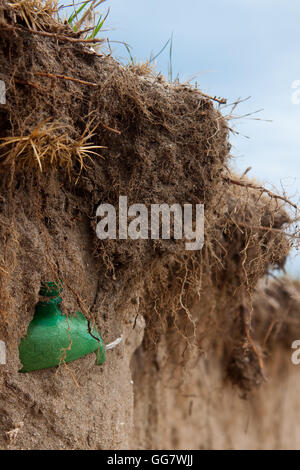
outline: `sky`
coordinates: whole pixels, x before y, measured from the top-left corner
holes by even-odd
[[[225,97],[229,103],[251,96],[234,111],[237,116],[262,111],[247,118],[234,119],[231,124],[239,134],[231,136],[232,152],[232,167],[241,173],[251,165],[250,176],[274,190],[284,187],[289,197],[297,203],[300,199],[300,2],[293,0],[107,0],[101,8],[111,7],[104,34],[112,41],[124,41],[130,45],[132,54],[137,61],[144,61],[159,51],[173,32],[173,47],[172,60],[173,76],[179,75],[181,83],[194,78],[202,91],[210,95]],[[300,255],[294,252],[287,266],[289,274],[300,276]],[[165,50],[156,61],[156,69],[167,75],[169,50]],[[112,42],[113,53],[119,60],[128,61],[128,55],[124,45]]]

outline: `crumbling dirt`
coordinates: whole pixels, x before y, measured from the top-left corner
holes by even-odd
[[[253,334],[259,339],[266,354],[271,354],[274,349],[280,344],[285,348],[289,350],[293,341],[299,337],[300,339],[300,321],[299,317],[300,299],[300,284],[298,280],[293,280],[286,277],[270,281],[262,280],[258,283],[253,302],[255,313],[253,324]]]
[[[0,369],[0,447],[5,448],[114,448],[170,446],[180,448],[186,441],[173,422],[176,413],[185,413],[185,404],[174,390],[181,389],[188,379],[189,394],[205,393],[198,369],[198,363],[206,368],[205,381],[216,374],[218,387],[227,387],[226,379],[238,387],[225,393],[247,394],[266,380],[263,350],[252,330],[254,292],[258,281],[271,269],[282,267],[291,244],[284,231],[291,221],[284,200],[255,189],[229,172],[230,151],[228,122],[210,100],[192,87],[166,83],[162,78],[132,67],[125,67],[110,57],[97,55],[67,26],[43,19],[33,31],[18,11],[0,0],[0,78],[7,87],[7,105],[0,105],[0,178],[0,330],[8,349],[8,364]],[[60,368],[19,375],[18,346],[33,316],[41,282],[59,279],[64,280],[63,311],[71,315],[78,309],[96,325],[106,344],[123,333],[124,345],[109,353],[104,367],[96,368],[90,356]],[[95,231],[97,206],[104,202],[117,206],[120,194],[128,196],[128,203],[205,204],[205,246],[201,251],[187,252],[181,240],[98,240]],[[189,446],[212,447],[217,446],[212,429],[211,440],[191,440]],[[206,353],[213,358],[211,364],[203,358]],[[88,158],[85,149],[97,152]],[[168,414],[161,408],[168,400]],[[203,395],[203,406],[211,407]]]

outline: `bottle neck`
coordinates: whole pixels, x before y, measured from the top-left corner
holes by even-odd
[[[36,315],[49,314],[60,314],[62,313],[59,307],[59,305],[62,301],[61,297],[54,297],[56,298],[51,298],[48,300],[39,301],[37,305],[36,304],[36,309],[35,311]]]

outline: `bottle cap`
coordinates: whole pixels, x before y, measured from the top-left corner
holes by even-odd
[[[59,296],[63,289],[62,284],[63,284],[61,278],[59,281],[53,282],[42,282],[41,284],[41,288],[39,293],[41,296],[50,297],[55,297]]]

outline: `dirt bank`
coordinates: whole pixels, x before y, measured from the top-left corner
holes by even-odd
[[[285,234],[291,219],[285,198],[266,191],[255,183],[230,173],[229,123],[211,99],[190,86],[166,83],[162,77],[150,73],[142,74],[140,67],[125,67],[110,57],[97,55],[83,39],[69,27],[56,21],[43,2],[10,3],[0,0],[0,78],[6,85],[6,103],[0,106],[0,325],[1,337],[7,345],[7,364],[0,367],[0,447],[31,449],[80,449],[214,447],[267,446],[286,445],[273,434],[268,441],[261,441],[262,425],[256,404],[272,391],[265,381],[269,373],[275,382],[281,380],[278,361],[266,364],[260,333],[255,337],[253,299],[258,281],[271,269],[282,267],[290,247],[290,238]],[[55,369],[20,374],[19,343],[26,333],[38,302],[41,282],[63,280],[63,313],[71,316],[79,310],[97,327],[106,344],[123,334],[123,343],[107,353],[107,363],[97,368],[91,355]],[[118,206],[119,195],[127,195],[129,204],[205,204],[205,244],[201,251],[186,251],[183,240],[99,240],[96,235],[96,208],[103,202]],[[255,424],[244,438],[245,415],[253,416]],[[263,419],[271,423],[272,406],[271,402]],[[275,395],[274,409],[281,395]]]

